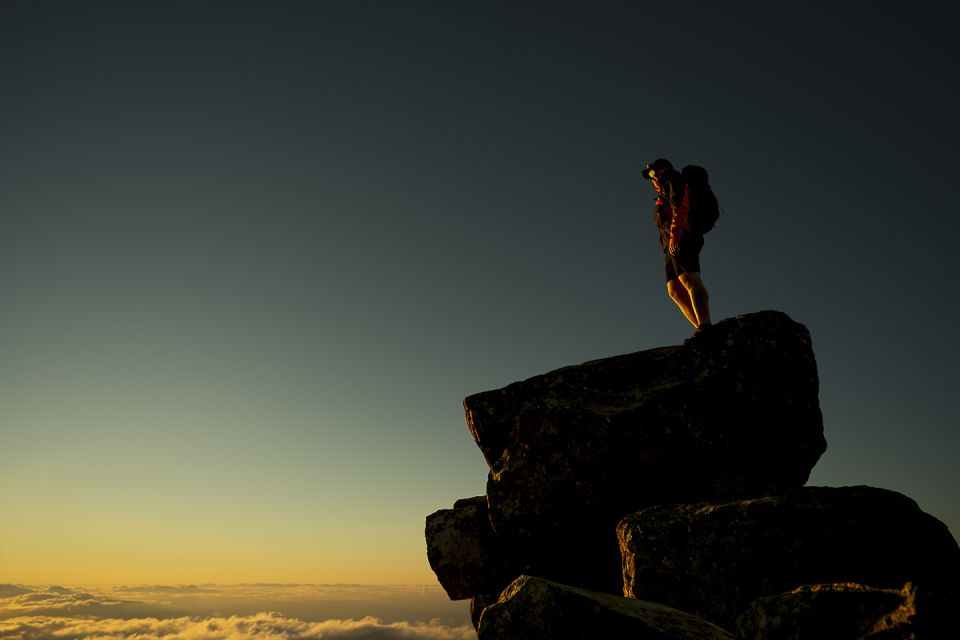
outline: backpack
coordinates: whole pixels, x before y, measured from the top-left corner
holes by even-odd
[[[701,235],[711,231],[718,219],[720,212],[719,204],[709,184],[708,172],[702,167],[694,165],[684,166],[681,172],[685,186],[689,195],[689,207],[688,218],[691,230]]]

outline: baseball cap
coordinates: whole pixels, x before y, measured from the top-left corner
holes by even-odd
[[[644,179],[651,179],[657,171],[668,169],[674,169],[672,164],[668,159],[660,158],[645,166],[643,174]]]

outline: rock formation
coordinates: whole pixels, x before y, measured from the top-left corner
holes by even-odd
[[[930,638],[934,640],[947,637],[944,631],[953,627],[953,618],[960,602],[956,595],[924,591],[909,583],[901,589],[880,589],[853,583],[806,585],[786,593],[761,598],[755,601],[738,617],[735,627],[737,637],[747,640],[862,640],[912,640]]]
[[[507,587],[497,601],[486,609],[478,630],[478,640],[551,639],[617,640],[628,638],[643,640],[735,640],[728,632],[697,617],[663,605],[580,589],[534,577],[521,576]]]
[[[520,574],[507,557],[508,551],[499,544],[488,517],[486,497],[480,497],[458,500],[452,509],[441,510],[428,517],[426,524],[426,537],[429,542],[428,561],[450,598],[454,600],[468,598],[485,593],[500,593],[506,576]]]
[[[709,339],[598,360],[554,371],[464,400],[467,424],[490,469],[486,495],[463,500],[426,518],[427,558],[451,599],[472,599],[471,614],[482,638],[618,637],[573,633],[573,629],[628,629],[636,638],[712,638],[721,636],[638,628],[639,608],[623,604],[623,596],[641,599],[646,612],[679,609],[752,640],[795,637],[770,630],[768,611],[787,611],[818,584],[858,582],[872,595],[854,595],[846,615],[892,640],[914,622],[892,624],[890,616],[935,621],[953,599],[947,588],[960,572],[960,550],[945,526],[901,494],[872,488],[801,488],[826,446],[818,400],[818,376],[809,332],[784,314],[770,310],[717,322]],[[900,590],[909,581],[933,614],[911,617],[903,613],[910,606]],[[889,610],[866,622],[880,600]],[[821,585],[817,603],[832,602]],[[554,636],[548,629],[566,628],[571,634]],[[802,620],[796,611],[777,619]],[[829,609],[802,605],[803,612]]]
[[[662,348],[598,360],[548,373],[496,390],[470,396],[464,400],[467,423],[490,468],[487,486],[490,518],[496,532],[505,535],[532,535],[588,514],[617,516],[649,505],[771,493],[803,485],[826,446],[818,400],[818,376],[808,330],[779,312],[764,312],[716,324],[709,349],[692,345]]]
[[[853,582],[884,588],[899,588],[908,581],[926,589],[945,590],[960,576],[960,549],[944,524],[920,510],[914,501],[898,493],[869,487],[806,487],[781,495],[715,504],[705,503],[656,506],[626,517],[617,528],[622,550],[625,595],[667,604],[731,628],[737,616],[757,597],[788,591],[802,585],[842,582]]]

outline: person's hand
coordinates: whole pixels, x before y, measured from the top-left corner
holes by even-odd
[[[675,238],[671,237],[669,241],[668,249],[670,254],[674,256],[678,255],[679,247],[679,242]]]

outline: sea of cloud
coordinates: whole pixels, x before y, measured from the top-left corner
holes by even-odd
[[[157,640],[161,639],[234,640],[356,639],[375,640],[467,640],[475,637],[464,603],[450,603],[440,589],[432,586],[404,587],[376,587],[357,585],[206,585],[166,586],[162,585],[101,588],[31,587],[19,585],[0,585],[0,638],[35,640],[55,638],[62,640]]]

